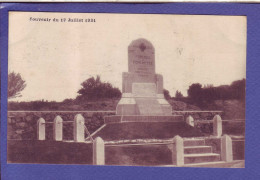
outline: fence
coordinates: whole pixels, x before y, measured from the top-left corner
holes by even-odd
[[[221,116],[225,114],[223,111],[198,111],[188,110],[186,111],[172,111],[172,114],[175,115],[183,115],[185,119],[189,116],[192,116],[194,120],[208,120],[212,119],[215,115],[221,115]]]
[[[67,123],[65,122],[73,120],[76,114],[81,114],[85,120],[85,124],[91,134],[94,132],[104,124],[104,117],[107,116],[115,115],[114,111],[8,111],[8,136],[7,136],[9,140],[13,139],[14,140],[37,140],[37,122],[39,118],[43,118],[47,122],[53,122],[56,116],[60,116],[65,123],[63,125],[63,140],[74,140],[73,133],[73,123]],[[53,135],[52,124],[48,123],[46,126],[46,139],[48,140],[53,139]],[[87,133],[84,135],[87,136]]]
[[[86,126],[85,127],[84,117],[80,114],[75,115],[75,116],[73,121],[63,121],[61,117],[60,116],[56,116],[53,122],[47,122],[42,118],[40,118],[37,122],[37,139],[40,140],[44,140],[46,139],[45,126],[47,124],[53,124],[53,140],[58,141],[62,141],[63,139],[63,124],[66,123],[73,123],[73,131],[74,141],[77,142],[85,142],[85,130],[92,141],[93,141],[92,137],[91,137],[89,132]]]
[[[220,116],[216,114],[212,120],[194,120],[192,116],[188,116],[186,119],[186,123],[194,127],[203,124],[209,125],[212,124],[213,126],[213,135],[219,137],[223,134],[229,134],[233,133],[241,135],[244,135],[245,127],[245,120],[243,119],[224,120],[222,120]]]
[[[184,139],[178,135],[176,136],[170,140],[159,143],[152,142],[148,143],[127,144],[109,144],[102,139],[102,138],[98,137],[94,140],[93,147],[93,164],[96,165],[105,165],[106,163],[106,153],[105,155],[106,150],[105,149],[110,147],[114,147],[118,148],[124,146],[124,147],[128,146],[160,146],[165,145],[170,146],[171,152],[171,164],[174,166],[184,166],[185,162],[184,149]],[[227,162],[231,162],[233,159],[232,145],[232,141],[230,137],[226,135],[221,137],[221,147],[220,154],[221,160]]]
[[[53,121],[56,116],[60,116],[63,120],[63,122],[71,121],[75,115],[80,113],[85,119],[85,124],[91,134],[104,125],[104,117],[107,116],[115,115],[115,111],[8,111],[8,139],[25,140],[33,140],[37,139],[37,133],[35,133],[37,129],[37,122],[39,118],[43,118],[47,122]],[[221,114],[221,111],[173,111],[173,115],[183,115],[186,119],[190,114],[195,120],[200,119],[211,119],[217,114]],[[64,123],[63,128],[63,140],[70,140],[74,139],[73,134],[73,123]],[[52,124],[46,124],[46,139],[53,139]],[[87,133],[84,134],[87,136]]]
[[[46,135],[45,130],[45,124],[53,124],[53,140],[58,141],[63,141],[62,135],[63,129],[63,123],[73,123],[73,128],[74,142],[85,142],[85,133],[86,131],[93,144],[93,164],[98,165],[105,165],[105,161],[106,157],[105,153],[105,149],[110,147],[131,146],[151,146],[166,145],[171,147],[171,161],[172,165],[180,166],[184,166],[184,142],[183,138],[179,136],[175,136],[172,140],[164,140],[160,143],[152,142],[141,143],[129,144],[124,143],[118,144],[109,144],[109,142],[105,142],[102,138],[98,137],[94,140],[92,138],[84,122],[84,117],[80,114],[76,114],[73,121],[63,121],[60,116],[56,116],[53,122],[47,122],[42,118],[39,119],[37,123],[37,140],[45,140]],[[195,121],[190,115],[186,120],[187,124],[193,126],[197,123],[213,123],[213,136],[221,139],[220,152],[221,160],[229,162],[233,160],[232,143],[232,139],[227,135],[222,136],[222,123],[228,120],[222,120],[220,116],[216,115],[213,120],[205,121]]]

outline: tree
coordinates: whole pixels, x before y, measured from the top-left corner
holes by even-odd
[[[188,97],[195,103],[199,104],[201,103],[202,89],[202,85],[198,83],[194,84],[193,83],[190,87],[189,85],[188,93]]]
[[[163,91],[165,99],[170,99],[171,97],[168,90],[164,89]]]
[[[77,99],[84,100],[93,100],[107,98],[119,98],[121,97],[121,93],[119,89],[112,86],[110,83],[106,82],[101,82],[100,77],[100,76],[95,77],[97,78],[92,77],[88,79],[81,83],[82,88],[77,92],[80,94],[77,98]]]
[[[177,90],[175,94],[175,98],[182,98],[183,96],[183,94],[179,91]]]
[[[26,87],[26,83],[25,82],[22,78],[20,74],[18,73],[16,73],[12,72],[8,74],[8,99],[19,97],[21,97],[21,91]]]
[[[240,80],[239,80],[232,82],[232,85],[231,83],[230,87],[233,93],[234,98],[239,99],[245,101],[246,89],[246,80],[244,79]]]
[[[244,79],[240,80],[234,81],[229,85],[223,85],[215,87],[213,85],[209,85],[205,86],[202,88],[201,84],[197,83],[190,86],[188,90],[188,96],[192,101],[194,103],[201,106],[202,105],[206,105],[216,100],[227,100],[236,99],[244,102],[245,100],[246,81],[247,80]]]

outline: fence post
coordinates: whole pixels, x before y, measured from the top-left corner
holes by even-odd
[[[42,118],[40,118],[37,122],[37,140],[45,140],[45,120]]]
[[[193,117],[189,115],[186,119],[186,123],[191,126],[194,127],[194,121]]]
[[[222,135],[222,120],[220,116],[219,115],[215,115],[213,119],[213,135],[219,137]]]
[[[84,122],[84,118],[81,114],[77,114],[74,118],[74,141],[77,142],[85,142]]]
[[[60,116],[56,116],[54,120],[53,129],[53,139],[56,141],[62,141],[63,137],[63,121],[61,117]]]
[[[94,140],[93,147],[93,164],[96,165],[105,165],[105,147],[103,139],[99,137],[98,137]]]
[[[179,137],[181,136],[178,136],[178,135],[173,138],[173,143],[172,158],[173,164],[176,164],[176,166],[180,166],[184,165],[184,149],[183,138]]]
[[[228,162],[232,162],[233,160],[232,142],[232,140],[230,136],[226,135],[225,135],[221,137],[221,160]]]

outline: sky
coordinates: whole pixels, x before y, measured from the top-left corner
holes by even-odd
[[[63,13],[31,12],[10,12],[9,23],[8,71],[21,74],[27,85],[22,92],[22,96],[10,100],[17,101],[31,101],[35,100],[62,101],[68,98],[75,98],[82,82],[93,76],[100,75],[102,81],[110,82],[114,86],[122,90],[122,72],[128,72],[128,45],[135,39],[144,38],[150,41],[155,49],[155,69],[157,74],[161,74],[164,79],[164,88],[170,91],[171,96],[175,95],[176,90],[181,91],[185,96],[190,85],[194,83],[209,84],[216,86],[227,84],[246,77],[246,16],[183,15],[127,14]],[[68,22],[69,18],[83,19],[83,22]],[[38,18],[51,19],[48,21],[36,21]],[[90,18],[95,19],[95,22],[84,22]],[[55,17],[59,22],[52,21]],[[65,23],[60,21],[66,19]]]

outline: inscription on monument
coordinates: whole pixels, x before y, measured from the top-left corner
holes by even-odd
[[[132,87],[133,95],[135,97],[141,96],[142,97],[156,97],[156,84],[154,83],[133,83]]]
[[[138,41],[134,41],[128,48],[128,52],[129,72],[136,73],[141,76],[146,76],[155,74],[155,67],[154,48],[150,42],[144,39],[139,39]]]

